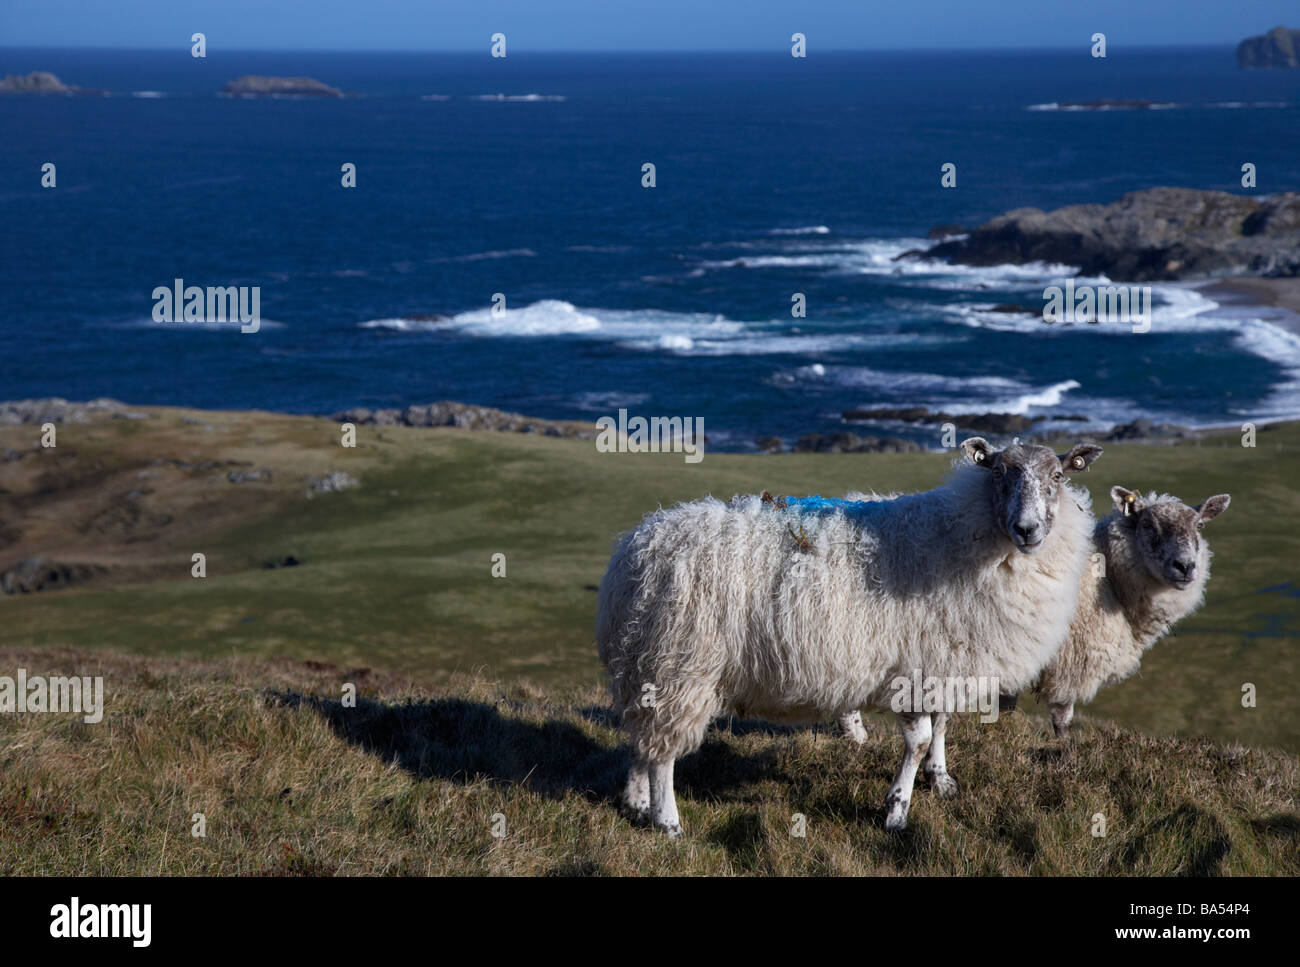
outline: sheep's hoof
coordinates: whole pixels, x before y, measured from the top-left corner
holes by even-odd
[[[635,806],[630,804],[624,803],[621,808],[622,813],[633,826],[641,827],[649,824],[650,817],[648,805],[644,806]]]
[[[850,713],[849,715],[843,716],[838,720],[837,729],[841,735],[860,745],[865,744],[867,737],[866,732],[861,720],[860,713]]]
[[[666,834],[671,840],[676,840],[682,838],[682,830],[680,826],[677,822],[672,822],[667,824],[656,822],[655,826]]]
[[[936,772],[928,774],[932,789],[939,798],[948,799],[955,797],[959,791],[958,783],[946,772]]]
[[[909,800],[902,800],[890,795],[886,802],[887,814],[885,822],[885,829],[889,831],[900,831],[906,828]]]

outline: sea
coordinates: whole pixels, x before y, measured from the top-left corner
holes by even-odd
[[[844,431],[930,440],[935,430],[888,421],[845,423],[844,410],[920,406],[948,413],[1008,412],[1043,418],[1041,426],[1105,427],[1139,417],[1200,427],[1300,417],[1300,340],[1273,311],[1222,303],[1194,284],[1156,284],[1150,332],[1117,323],[1045,324],[1041,317],[990,311],[1001,303],[1043,306],[1045,288],[1075,276],[1076,265],[966,267],[894,257],[922,246],[935,225],[973,226],[1010,208],[1110,202],[1135,189],[1169,184],[1261,195],[1300,189],[1300,71],[1239,71],[1231,47],[1132,49],[1113,42],[1104,60],[1083,43],[1066,51],[862,52],[638,53],[418,53],[230,52],[79,50],[0,49],[0,75],[42,70],[107,97],[0,97],[0,399],[113,397],[133,404],[317,413],[456,400],[556,419],[630,415],[702,418],[711,450],[752,450],[760,438]],[[261,326],[154,321],[155,288],[183,285],[258,287]],[[341,99],[219,97],[224,83],[245,74],[315,77],[348,93]],[[1136,97],[1162,103],[1150,110],[1067,110],[1064,102]],[[1256,165],[1257,188],[1241,187],[1244,163]],[[56,187],[41,186],[45,164],[55,165]],[[940,184],[945,164],[955,165],[955,187]],[[343,165],[355,165],[355,187],[343,187]]]

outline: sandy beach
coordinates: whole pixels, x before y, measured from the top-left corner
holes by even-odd
[[[1232,278],[1215,281],[1206,285],[1202,291],[1208,296],[1224,302],[1248,303],[1288,310],[1289,314],[1278,313],[1268,321],[1287,328],[1293,332],[1300,333],[1300,278]]]

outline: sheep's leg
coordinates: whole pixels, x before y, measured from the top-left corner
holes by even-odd
[[[866,733],[862,721],[860,711],[855,710],[839,717],[838,723],[842,734],[857,744],[864,744],[866,740]]]
[[[934,713],[932,717],[932,738],[930,747],[922,766],[922,770],[936,794],[942,798],[950,798],[956,795],[958,791],[957,782],[948,774],[946,766],[945,735],[949,717],[948,713]]]
[[[645,757],[633,752],[624,797],[624,805],[633,822],[639,824],[647,822],[650,814],[650,763]]]
[[[1073,701],[1066,703],[1050,703],[1049,707],[1053,726],[1056,737],[1063,743],[1069,740],[1069,727],[1072,720],[1074,709]]]
[[[929,714],[900,714],[896,715],[905,744],[904,755],[897,775],[890,789],[885,803],[887,812],[885,826],[887,830],[900,830],[905,828],[911,795],[918,766],[928,750],[931,739],[931,722]]]
[[[649,786],[651,818],[655,826],[666,831],[670,838],[678,838],[682,835],[673,788],[674,758],[649,763]]]

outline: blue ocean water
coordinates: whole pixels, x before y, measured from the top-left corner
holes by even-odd
[[[110,98],[0,98],[0,398],[113,396],[133,403],[319,412],[458,399],[553,418],[592,418],[617,412],[703,417],[712,448],[747,449],[758,436],[841,430],[843,409],[901,405],[1083,416],[1102,424],[1144,416],[1198,425],[1300,415],[1300,340],[1247,309],[1220,306],[1190,286],[1157,285],[1155,322],[1143,335],[1116,324],[1057,326],[986,311],[999,302],[1041,305],[1043,288],[1072,274],[1068,265],[969,269],[891,261],[938,224],[972,225],[1012,207],[1111,201],[1126,191],[1167,184],[1238,191],[1241,164],[1257,164],[1260,193],[1300,189],[1300,72],[1237,70],[1230,49],[1122,50],[1095,60],[1079,50],[1038,52],[738,54],[455,54],[226,53],[0,50],[0,75],[43,69]],[[260,285],[263,327],[256,333],[152,322],[152,290],[181,277],[187,285]],[[313,76],[360,97],[338,100],[217,98],[224,82],[248,73]],[[1089,112],[1052,110],[1061,101],[1124,97],[1174,102],[1165,110]],[[42,163],[57,163],[58,188],[40,188]],[[940,188],[943,163],[957,164],[958,187]],[[357,188],[340,187],[342,163],[357,165]],[[791,297],[806,295],[807,318],[791,318]],[[645,162],[656,164],[657,187],[640,187]],[[493,293],[505,294],[506,315],[491,314]],[[897,425],[855,427],[907,436]]]

